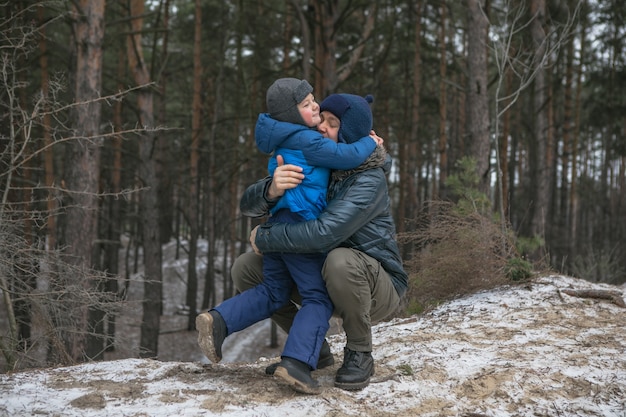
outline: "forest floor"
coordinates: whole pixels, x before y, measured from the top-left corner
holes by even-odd
[[[333,387],[334,374],[340,365],[345,338],[341,332],[329,337],[336,362],[334,366],[313,373],[323,387],[323,392],[315,397],[297,394],[264,373],[264,368],[277,356],[271,352],[258,359],[212,364],[202,358],[195,344],[195,332],[176,332],[171,341],[173,351],[188,351],[194,358],[174,359],[180,354],[172,352],[169,360],[121,359],[61,368],[43,369],[0,375],[0,416],[196,416],[416,416],[581,416],[626,417],[626,309],[621,306],[625,286],[615,287],[562,276],[545,276],[523,285],[502,287],[468,296],[443,304],[429,313],[378,323],[373,330],[376,373],[367,389],[352,392]],[[265,342],[252,335],[245,342],[256,355]],[[608,294],[620,294],[612,298],[596,298]]]

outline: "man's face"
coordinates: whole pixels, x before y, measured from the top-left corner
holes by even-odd
[[[323,136],[332,140],[335,142],[338,142],[338,133],[340,125],[339,119],[332,113],[328,111],[324,111],[320,113],[321,121],[318,126],[318,130]]]
[[[319,104],[315,100],[313,94],[309,94],[306,98],[297,105],[299,111],[302,118],[307,126],[312,127],[317,126],[320,122]]]

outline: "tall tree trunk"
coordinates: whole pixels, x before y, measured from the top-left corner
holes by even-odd
[[[188,218],[190,229],[187,294],[186,295],[186,303],[189,308],[189,312],[187,328],[191,330],[195,328],[195,318],[197,314],[197,297],[198,281],[196,267],[197,246],[199,223],[198,209],[199,200],[198,185],[199,181],[198,170],[200,146],[202,113],[202,105],[201,100],[203,72],[201,58],[202,10],[200,0],[195,0],[195,29],[193,53],[194,58],[192,116],[190,160],[190,183],[188,213]]]
[[[51,127],[51,116],[47,104],[44,109],[43,122],[43,134],[45,150],[44,159],[45,183],[48,195],[46,201],[48,214],[46,219],[47,249],[52,251],[56,245],[56,213],[57,205],[55,196],[52,188],[54,184],[54,172]],[[49,79],[48,66],[47,39],[45,31],[44,19],[45,19],[43,6],[38,6],[38,18],[40,27],[41,35],[39,42],[40,55],[41,81],[42,95],[46,101],[49,95]]]
[[[291,66],[291,42],[293,22],[293,17],[292,10],[294,6],[291,0],[285,0],[284,28],[283,33],[283,55],[282,70],[286,75]],[[241,36],[238,36],[238,51],[237,58],[240,59]],[[239,26],[242,34],[244,29],[243,27]],[[308,50],[308,45],[305,45],[303,49]],[[240,18],[238,22],[239,24],[244,20]],[[296,6],[295,9],[301,9],[301,6]]]
[[[326,96],[331,92],[337,84],[336,57],[336,47],[335,29],[334,25],[340,14],[339,5],[339,0],[329,0],[327,1],[319,1],[313,2],[315,17],[317,23],[314,27],[314,49],[315,63],[319,70],[315,71],[314,82],[314,95],[321,98]]]
[[[419,200],[418,181],[420,177],[421,157],[421,141],[419,140],[420,104],[422,70],[421,63],[422,0],[414,1],[412,12],[414,34],[413,38],[414,50],[411,78],[412,90],[409,113],[411,118],[409,135],[399,145],[403,152],[399,152],[400,164],[400,200],[398,206],[397,226],[399,234],[406,231],[406,220],[416,215],[419,208]],[[406,250],[411,250],[407,246]]]
[[[563,120],[562,146],[561,165],[561,179],[560,190],[559,211],[556,217],[559,225],[559,231],[561,243],[563,247],[562,256],[568,257],[572,250],[572,236],[570,236],[569,219],[570,215],[568,202],[569,200],[570,182],[575,180],[570,174],[570,158],[572,154],[572,139],[571,139],[573,120],[573,101],[572,97],[573,93],[572,89],[574,80],[574,39],[572,36],[567,42],[566,55],[566,68],[563,104],[564,109]]]
[[[174,179],[171,174],[173,167],[173,148],[165,133],[161,133],[157,141],[157,174],[159,185],[159,189],[158,193],[160,218],[159,222],[161,242],[164,244],[171,240],[174,234],[173,228],[174,222],[174,214],[176,207],[176,202],[173,202],[174,198],[173,192],[174,184]],[[165,67],[168,57],[170,6],[170,0],[162,0],[163,28],[163,36],[161,39],[155,36],[155,43],[161,41],[161,60],[158,67]],[[168,72],[164,71],[159,74],[158,85],[158,106],[157,126],[167,126],[166,104]],[[154,49],[158,47],[155,44]]]
[[[500,184],[498,184],[500,188],[501,196],[499,203],[502,206],[500,211],[504,217],[503,221],[506,219],[510,220],[509,215],[509,179],[510,177],[508,160],[509,144],[509,137],[511,133],[511,117],[512,109],[510,108],[503,113],[502,133],[499,144],[500,148],[499,156],[500,158]],[[505,68],[505,96],[508,98],[512,91],[512,82],[513,74],[511,68]],[[504,104],[507,106],[511,103],[508,99]]]
[[[215,102],[212,127],[209,137],[209,170],[207,188],[208,186],[208,213],[207,217],[209,220],[207,237],[208,241],[207,266],[207,270],[208,282],[212,282],[215,290],[216,278],[214,264],[218,254],[217,247],[218,234],[216,229],[218,224],[217,217],[217,202],[220,197],[217,185],[218,183],[218,169],[216,156],[219,120],[222,116],[221,110],[224,102],[223,87],[223,82],[225,74],[225,70],[224,65],[220,65],[217,81],[215,85]],[[223,299],[229,297],[228,288],[228,284],[223,280],[222,291]],[[216,292],[213,291],[214,302],[216,302]],[[222,49],[221,54],[226,52]]]
[[[139,113],[139,123],[144,129],[139,138],[139,179],[144,189],[141,194],[140,202],[144,256],[144,291],[143,310],[140,340],[140,357],[155,357],[158,352],[158,341],[160,325],[160,316],[162,309],[162,254],[159,225],[158,184],[156,173],[156,163],[153,158],[155,150],[155,134],[150,130],[154,128],[153,95],[149,86],[150,80],[149,70],[144,62],[141,39],[141,32],[143,24],[144,6],[144,0],[131,0],[130,4],[131,30],[127,40],[127,56],[130,70],[137,86],[141,87],[137,94],[137,105]]]
[[[407,198],[405,204],[405,213],[408,218],[414,218],[419,210],[420,206],[419,191],[419,181],[421,177],[422,159],[422,142],[419,137],[421,96],[422,88],[422,57],[421,50],[422,28],[423,0],[418,0],[413,3],[414,9],[414,32],[413,41],[414,47],[412,80],[410,137],[408,143],[407,162],[406,160],[407,171],[405,179],[407,180]],[[398,219],[402,222],[406,219]]]
[[[439,72],[440,79],[439,82],[439,146],[438,150],[439,156],[439,183],[435,190],[435,194],[445,198],[445,183],[447,179],[448,168],[447,137],[447,98],[446,79],[447,67],[446,38],[447,16],[446,14],[447,6],[444,1],[440,6],[440,17],[441,21],[439,31],[439,49],[440,53]]]
[[[533,43],[534,65],[538,66],[534,82],[533,100],[534,126],[530,149],[530,168],[532,197],[532,202],[530,222],[530,234],[534,236],[545,237],[545,225],[549,208],[550,188],[550,176],[548,156],[548,117],[546,105],[546,76],[543,68],[546,58],[546,37],[544,29],[545,17],[545,0],[532,0],[530,4],[531,19],[530,26],[530,31]]]
[[[486,15],[485,0],[466,0],[468,11],[468,78],[467,101],[467,127],[469,139],[469,155],[476,160],[476,169],[480,179],[480,189],[487,193],[489,186],[489,168],[490,150],[489,127],[489,103],[487,79],[488,75],[488,62],[487,46],[489,23]]]
[[[578,249],[576,242],[580,241],[577,234],[578,224],[578,207],[579,203],[578,194],[578,185],[579,171],[578,167],[579,151],[579,141],[581,121],[582,92],[583,88],[584,61],[586,45],[587,18],[584,15],[581,20],[579,61],[577,67],[576,94],[575,93],[573,132],[572,136],[571,177],[572,179],[568,202],[569,206],[569,234],[572,238],[574,246],[570,255],[572,259]],[[586,0],[584,0],[584,5],[583,9],[586,9]]]
[[[111,190],[114,195],[108,199],[109,214],[107,220],[107,242],[105,253],[104,267],[109,278],[106,282],[106,291],[115,296],[119,293],[118,279],[119,265],[119,244],[121,233],[120,226],[123,222],[121,212],[121,200],[118,195],[122,189],[122,147],[123,139],[121,134],[114,136],[112,141],[113,165],[111,175]],[[117,91],[123,91],[126,87],[123,83],[126,62],[123,39],[120,39],[117,67]],[[114,350],[115,342],[116,316],[110,313],[108,316],[106,332],[107,339],[105,345],[108,351]],[[120,99],[113,104],[113,122],[114,130],[118,132],[123,129],[122,114],[123,103]]]
[[[546,135],[546,155],[545,159],[548,190],[557,190],[557,175],[556,171],[558,164],[556,157],[557,153],[555,147],[554,122],[553,102],[554,98],[553,79],[553,71],[545,71],[545,102],[544,107],[545,111]],[[545,228],[545,240],[550,243],[551,251],[558,250],[558,245],[553,238],[558,237],[557,226],[559,221],[555,221],[556,206],[558,202],[556,193],[549,192],[547,196],[548,198],[545,213],[544,230]],[[547,58],[549,62],[546,68],[552,68],[551,58]],[[555,68],[556,72],[560,68]],[[557,79],[561,79],[559,74]],[[558,260],[555,256],[554,261]]]
[[[224,56],[226,47],[226,40],[221,38],[220,47],[215,53],[215,60],[218,64],[216,80],[211,77],[207,82],[209,85],[207,89],[210,99],[206,100],[210,107],[207,113],[211,118],[211,128],[208,135],[208,156],[204,186],[207,198],[205,219],[207,219],[206,236],[208,242],[207,253],[207,267],[205,273],[205,286],[202,305],[206,307],[215,305],[217,301],[216,296],[216,277],[214,265],[217,254],[216,244],[217,238],[216,225],[217,201],[221,198],[217,185],[217,162],[216,158],[219,130],[219,121],[222,117],[221,109],[224,107],[223,89],[225,74]],[[228,297],[227,283],[223,282],[223,296]]]
[[[515,134],[516,135],[511,135],[508,170],[508,196],[507,198],[509,210],[509,220],[513,223],[517,223],[516,218],[514,218],[514,208],[517,197],[516,178],[522,178],[521,174],[522,168],[522,163],[519,150],[520,144],[519,135]],[[520,132],[521,119],[519,111],[511,111],[510,117],[511,121],[511,132]]]
[[[75,36],[76,57],[74,121],[76,142],[68,150],[68,163],[66,169],[66,221],[64,241],[66,248],[66,260],[85,272],[95,267],[95,252],[97,248],[98,194],[102,138],[99,131],[101,108],[98,95],[101,90],[102,58],[102,45],[104,34],[104,0],[80,0],[72,3],[74,16],[73,29]],[[102,340],[96,336],[93,326],[103,314],[87,305],[77,306],[73,316],[78,328],[64,337],[70,357],[75,361],[101,358],[103,350]],[[94,281],[81,278],[77,285],[90,292],[96,289]]]
[[[466,135],[467,121],[467,94],[466,89],[457,89],[455,94],[453,118],[449,140],[450,144],[448,155],[448,163],[449,167],[453,167],[456,161],[467,154],[467,139]],[[466,74],[462,71],[457,71],[453,76],[455,85],[462,86],[467,84]],[[464,50],[460,51],[461,57],[466,55]],[[464,46],[467,43],[463,42]]]

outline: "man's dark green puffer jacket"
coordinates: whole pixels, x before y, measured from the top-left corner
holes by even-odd
[[[356,169],[347,171],[333,171],[328,197],[328,205],[317,219],[295,224],[273,223],[265,223],[258,229],[255,242],[259,250],[264,253],[276,252],[307,253],[327,252],[337,247],[347,247],[361,251],[378,260],[391,277],[395,288],[401,297],[406,291],[409,282],[403,267],[395,235],[395,225],[391,215],[386,176],[391,166],[391,159],[382,147],[378,147],[366,161]],[[250,217],[261,217],[266,215],[276,201],[268,201],[265,197],[271,178],[267,177],[250,186],[245,192],[240,203],[240,208],[243,214]]]

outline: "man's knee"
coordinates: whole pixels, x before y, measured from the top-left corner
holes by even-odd
[[[336,248],[329,252],[325,261],[322,272],[325,278],[332,279],[332,277],[339,276],[349,269],[351,264],[349,261],[351,254],[351,250],[346,248]]]
[[[257,255],[253,252],[246,252],[235,259],[231,269],[231,277],[235,287],[238,291],[242,292],[257,285],[263,281],[263,260],[262,256]]]
[[[357,287],[367,286],[366,271],[363,271],[363,266],[359,259],[358,252],[348,248],[337,248],[328,253],[322,272],[323,277],[325,281],[327,289],[332,298],[339,299],[348,294],[355,293]]]

